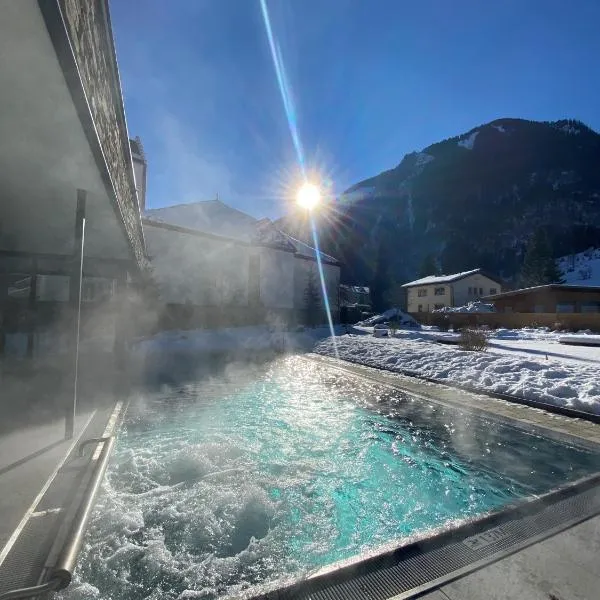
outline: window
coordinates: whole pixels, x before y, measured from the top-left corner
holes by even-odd
[[[441,296],[445,295],[445,287],[436,287],[434,291],[434,294],[439,296],[443,295]]]
[[[424,305],[420,304],[418,306],[418,312],[423,312],[423,306]]]
[[[490,288],[490,295],[493,295],[497,293],[497,288]]]
[[[483,296],[483,288],[480,287],[479,290],[479,295],[482,296]]]
[[[556,312],[559,313],[571,313],[575,312],[575,307],[574,303],[557,303],[556,308]]]
[[[581,312],[584,313],[591,313],[600,312],[600,302],[586,302],[581,305]]]
[[[468,295],[472,295],[473,293],[473,289],[470,285],[468,288]]]
[[[427,296],[427,291],[429,291],[425,288],[423,288],[418,290],[418,295],[419,297],[423,297]]]

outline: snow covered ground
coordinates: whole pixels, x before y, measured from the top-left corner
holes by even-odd
[[[491,335],[489,351],[484,353],[466,352],[457,347],[439,344],[435,342],[439,337],[456,338],[457,334],[436,332],[431,330],[415,331],[402,330],[393,338],[373,338],[368,328],[362,328],[359,333],[337,337],[334,344],[331,338],[322,341],[315,348],[316,353],[338,357],[342,359],[392,371],[411,371],[417,374],[451,382],[471,385],[487,391],[513,394],[559,406],[563,406],[600,414],[600,347],[565,346],[559,343],[560,335],[542,330],[499,330]]]

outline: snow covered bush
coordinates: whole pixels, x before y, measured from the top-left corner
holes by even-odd
[[[464,350],[482,352],[486,351],[488,346],[488,331],[481,328],[462,328],[459,343],[460,347]]]

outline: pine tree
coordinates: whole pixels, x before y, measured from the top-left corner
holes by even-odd
[[[390,286],[389,265],[389,260],[385,244],[381,241],[378,249],[372,281],[370,283],[371,298],[374,309],[378,311],[385,310],[386,293]]]
[[[321,300],[319,287],[318,285],[316,272],[314,266],[311,267],[307,274],[307,280],[304,292],[304,297],[307,320],[307,324],[312,327],[314,327],[318,324],[321,313]]]
[[[528,243],[520,273],[519,282],[522,287],[530,287],[555,283],[563,283],[562,276],[552,255],[552,251],[548,237],[546,233],[543,229],[538,229],[534,233]]]

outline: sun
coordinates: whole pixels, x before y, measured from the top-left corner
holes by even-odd
[[[297,193],[296,199],[298,205],[310,211],[316,207],[320,203],[321,195],[319,188],[312,183],[306,182],[300,188]]]

